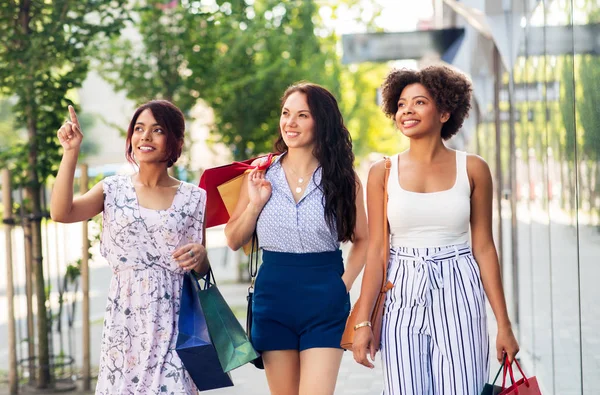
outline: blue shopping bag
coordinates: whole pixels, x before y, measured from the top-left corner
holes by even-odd
[[[208,328],[198,295],[199,285],[190,273],[186,273],[184,277],[180,305],[179,322],[178,326],[179,330],[176,346],[176,351],[195,384],[197,388],[201,391],[233,386],[230,374],[223,371],[217,352],[208,332]]]

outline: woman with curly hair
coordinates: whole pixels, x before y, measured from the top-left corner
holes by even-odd
[[[507,312],[497,255],[492,236],[492,178],[487,164],[481,157],[447,148],[444,142],[458,132],[471,107],[471,84],[465,76],[446,66],[432,66],[419,71],[401,69],[390,72],[383,84],[383,110],[410,141],[410,149],[392,156],[386,197],[384,193],[385,164],[383,160],[374,164],[369,173],[367,189],[367,204],[369,220],[369,243],[365,273],[363,279],[353,347],[354,358],[359,363],[371,368],[377,349],[381,346],[384,377],[384,394],[450,394],[479,395],[488,377],[489,350],[485,300],[487,295],[498,324],[496,347],[498,360],[502,360],[505,352],[511,362],[519,349]],[[386,294],[382,329],[381,344],[374,344],[369,318],[383,279],[384,239],[384,220],[388,223],[390,231],[390,257],[387,263],[387,278],[394,286]],[[381,211],[384,199],[388,199],[387,219]]]
[[[334,96],[324,88],[310,83],[301,83],[289,87],[283,94],[278,137],[275,148],[280,154],[265,173],[256,169],[247,175],[247,188],[242,188],[238,204],[225,229],[228,245],[235,251],[249,241],[256,229],[259,246],[263,252],[263,261],[256,279],[253,312],[252,340],[256,349],[262,354],[271,394],[333,395],[342,355],[340,341],[350,309],[349,290],[364,265],[367,247],[367,225],[362,186],[354,170],[351,139]],[[340,242],[353,242],[344,271]]]

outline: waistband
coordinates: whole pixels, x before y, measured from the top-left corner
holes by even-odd
[[[438,261],[450,259],[455,259],[461,256],[467,255],[472,253],[469,243],[460,244],[440,247],[418,248],[402,247],[396,247],[392,246],[390,249],[390,257],[398,256],[404,258],[419,260],[423,259],[428,260],[432,259]]]
[[[271,265],[290,266],[298,266],[313,267],[343,264],[342,255],[342,251],[338,249],[338,250],[314,253],[296,253],[278,252],[263,250],[262,257],[263,264]]]
[[[440,266],[441,262],[472,254],[471,248],[468,243],[463,244],[443,247],[429,248],[409,248],[403,247],[391,249],[391,256],[393,260],[402,259],[407,259],[417,261],[415,280],[417,288],[411,299],[411,306],[421,306],[426,307],[431,304],[429,291],[443,289],[443,281],[442,270]]]

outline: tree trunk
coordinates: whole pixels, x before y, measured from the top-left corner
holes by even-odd
[[[6,291],[8,323],[7,327],[8,335],[7,344],[8,342],[8,381],[9,393],[12,395],[18,393],[18,376],[16,336],[15,311],[14,293],[13,270],[12,243],[12,231],[14,223],[12,198],[11,177],[8,169],[2,169],[1,173],[2,177],[2,200],[4,207],[4,214],[3,218],[5,238],[6,276]]]
[[[41,206],[40,185],[37,173],[37,115],[34,110],[35,102],[35,90],[33,78],[31,75],[29,83],[24,89],[26,104],[25,114],[27,125],[29,145],[28,166],[28,176],[29,182],[26,189],[31,199],[30,207],[31,219],[31,239],[33,270],[37,300],[38,360],[37,388],[41,389],[48,388],[50,381],[50,370],[48,340],[48,323],[46,307],[46,298],[43,268],[43,260],[41,230]],[[31,0],[22,0],[19,4],[19,25],[25,38],[31,33],[30,26],[31,16],[30,12]]]
[[[25,282],[26,302],[27,310],[27,348],[29,379],[29,383],[32,383],[36,376],[34,360],[35,356],[35,336],[33,314],[33,268],[32,247],[31,226],[28,214],[22,206],[21,211],[21,222],[23,230],[24,242],[25,272],[26,279]],[[29,198],[26,193],[20,197],[22,197],[22,202]]]
[[[43,268],[43,259],[41,229],[41,221],[42,217],[41,206],[40,186],[37,171],[37,152],[36,135],[37,135],[35,115],[30,102],[27,108],[27,118],[29,145],[28,168],[29,184],[27,188],[28,193],[31,199],[31,235],[32,255],[37,307],[38,363],[37,386],[38,389],[48,388],[50,381],[50,369],[48,337],[49,332],[46,307],[46,295]]]

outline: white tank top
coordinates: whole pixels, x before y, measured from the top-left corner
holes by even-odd
[[[469,243],[470,205],[470,184],[467,172],[467,153],[456,150],[456,177],[455,184],[450,189],[442,191],[429,193],[421,193],[404,190],[399,184],[398,167],[398,154],[391,157],[391,167],[388,183],[388,220],[390,225],[391,247],[412,247],[416,248],[431,247],[438,247]]]

